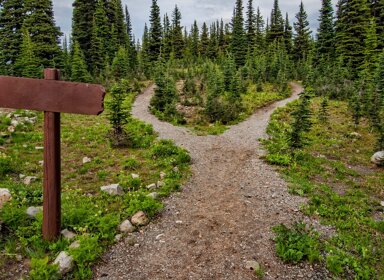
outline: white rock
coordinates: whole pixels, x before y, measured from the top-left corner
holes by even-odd
[[[163,180],[165,179],[166,175],[166,173],[164,172],[160,172],[160,179]]]
[[[0,188],[0,210],[4,205],[4,204],[11,200],[11,194],[9,190],[4,188]]]
[[[73,259],[74,258],[66,253],[67,252],[62,251],[55,260],[54,263],[59,265],[59,270],[62,275],[64,275],[72,270],[74,266]]]
[[[161,234],[157,235],[155,239],[158,240],[162,238],[162,237],[166,235],[164,234]]]
[[[19,174],[19,177],[21,180],[25,178],[27,176],[23,174]]]
[[[119,231],[123,233],[131,233],[135,231],[135,228],[129,220],[125,220],[119,227]]]
[[[111,195],[124,195],[124,192],[122,188],[119,184],[111,184],[113,185],[105,186],[101,187],[101,191],[105,192]]]
[[[15,132],[15,127],[13,126],[9,126],[7,130],[9,130],[7,131],[11,133]]]
[[[381,151],[376,153],[372,156],[371,161],[378,166],[384,166],[384,151]]]
[[[42,166],[44,165],[44,161],[42,160],[43,161],[39,161],[39,165]]]
[[[74,241],[69,247],[71,249],[75,249],[79,248],[81,244],[80,245],[80,241],[76,240],[78,241]]]
[[[258,262],[254,261],[247,261],[246,264],[246,269],[255,271],[259,271],[260,269],[260,264]]]
[[[122,240],[123,236],[123,234],[117,234],[115,237],[115,241],[118,242]]]
[[[145,213],[142,211],[140,211],[134,215],[131,219],[131,223],[136,226],[144,226],[148,224],[149,222],[149,220]]]
[[[15,127],[19,125],[19,122],[17,120],[13,119],[12,121],[11,119],[11,125]]]
[[[157,192],[153,192],[147,195],[147,196],[156,200],[159,198],[159,194]]]
[[[179,172],[179,168],[177,166],[172,169],[174,171],[172,172],[178,173]]]
[[[149,185],[146,187],[148,190],[153,190],[157,188],[157,185],[154,183]]]
[[[183,221],[179,220],[178,221],[177,219],[176,224],[183,224]]]
[[[82,160],[83,164],[89,163],[93,160],[92,159],[88,157],[84,157]]]
[[[37,180],[37,177],[32,176],[28,176],[23,179],[23,183],[26,185],[29,185]]]
[[[26,210],[26,214],[31,218],[35,218],[38,214],[42,212],[42,207],[30,207]]]
[[[351,136],[349,137],[356,138],[361,138],[361,134],[356,132],[353,132],[349,134]]]
[[[69,240],[70,240],[76,237],[77,236],[76,234],[72,232],[67,229],[65,229],[61,231],[62,236],[66,239]]]
[[[380,203],[383,208],[384,206],[384,201],[380,201],[382,202]]]
[[[132,173],[131,175],[133,179],[139,178],[141,177],[137,174]]]
[[[163,181],[158,181],[156,185],[158,189],[159,188],[160,188],[164,186],[165,185]]]
[[[36,146],[35,149],[38,150],[44,150],[44,147]]]

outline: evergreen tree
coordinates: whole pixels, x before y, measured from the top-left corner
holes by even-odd
[[[151,12],[150,17],[149,42],[148,40],[148,51],[149,61],[153,62],[158,60],[159,58],[161,48],[162,36],[162,28],[160,14],[160,9],[157,3],[157,0],[152,0]]]
[[[319,121],[324,124],[328,123],[329,115],[328,108],[329,110],[329,101],[327,97],[323,98],[322,102],[321,102],[319,111],[318,116]]]
[[[208,53],[208,57],[211,59],[215,59],[217,57],[218,53],[218,40],[216,24],[213,23],[210,28],[210,36],[207,53]]]
[[[209,39],[208,28],[205,22],[204,21],[202,28],[202,30],[200,42],[200,46],[199,48],[201,56],[205,58],[207,55],[208,47],[209,43]]]
[[[192,55],[196,58],[198,57],[199,53],[199,29],[196,20],[195,20],[191,30],[191,35],[192,43],[191,49]]]
[[[73,4],[72,32],[72,38],[73,42],[78,42],[80,48],[84,54],[88,65],[91,65],[91,54],[90,56],[91,48],[93,23],[93,19],[96,9],[96,5],[99,0],[75,0]],[[100,28],[104,27],[98,26]]]
[[[320,11],[320,16],[319,20],[320,24],[318,29],[316,47],[316,60],[318,61],[323,58],[333,58],[334,56],[335,41],[334,18],[334,12],[331,0],[322,0],[322,7]]]
[[[96,15],[95,13],[95,17],[93,20],[93,24],[91,41],[90,58],[90,62],[92,73],[96,76],[100,75],[105,65],[106,52],[105,49],[105,42],[103,37],[102,34],[101,26],[96,24]]]
[[[63,52],[63,72],[62,79],[64,79],[65,80],[70,78],[71,64],[71,58],[68,44],[67,37],[66,35],[63,40],[62,48]]]
[[[264,48],[265,39],[264,32],[265,32],[264,28],[264,24],[265,24],[259,8],[258,6],[256,15],[255,34],[255,42],[258,49],[260,50]]]
[[[286,17],[284,31],[284,44],[286,48],[288,54],[291,54],[292,52],[292,47],[293,49],[292,42],[292,35],[293,37],[292,27],[290,24],[288,16],[288,12],[286,15]]]
[[[112,73],[114,77],[118,80],[127,77],[129,72],[129,63],[127,55],[127,53],[124,47],[120,47],[113,61],[111,68]]]
[[[127,41],[127,37],[128,37],[126,24],[124,18],[124,13],[122,4],[121,0],[114,0],[115,16],[115,20],[114,25],[116,30],[118,43],[119,46],[123,46],[127,47],[126,45]]]
[[[21,30],[25,16],[24,1],[20,0],[2,0],[1,2],[2,6],[0,10],[0,49],[2,53],[4,64],[1,68],[7,68],[7,73],[11,75],[15,74],[13,70],[13,66],[16,61],[21,49],[22,39],[23,35]]]
[[[80,47],[79,43],[75,42],[73,48],[72,62],[71,73],[71,81],[82,82],[89,82],[92,80],[90,75],[88,71],[87,72],[87,67],[85,62],[84,55],[81,50]]]
[[[167,14],[164,15],[163,24],[163,36],[161,52],[162,58],[167,61],[170,57],[170,55],[172,51],[172,29],[171,24],[169,18]]]
[[[3,51],[4,50],[0,49],[0,75],[8,75],[7,67],[6,62]]]
[[[339,0],[338,7],[336,27],[337,31],[336,36],[336,50],[343,60],[344,66],[349,66],[352,74],[356,76],[361,65],[362,65],[364,58],[364,51],[365,47],[363,43],[366,37],[368,26],[370,22],[370,11],[367,5],[367,0]]]
[[[380,50],[384,48],[384,1],[382,0],[371,0],[371,5],[372,15],[376,20],[377,31],[376,31],[378,39],[378,49],[380,49]]]
[[[256,44],[256,18],[254,9],[253,4],[253,0],[248,0],[247,15],[246,27],[247,33],[247,38],[248,48],[250,51],[251,53],[254,49]]]
[[[15,69],[21,76],[29,78],[41,78],[43,73],[43,67],[39,64],[39,60],[36,55],[36,48],[32,41],[28,31],[25,27],[22,28],[23,36],[22,44],[21,48],[21,52],[15,64]]]
[[[232,24],[233,28],[231,46],[231,50],[234,56],[235,63],[239,67],[244,65],[247,51],[247,47],[246,36],[244,28],[244,24],[243,9],[242,0],[236,0],[236,6],[234,12],[234,16],[232,20]]]
[[[183,54],[184,43],[182,30],[181,21],[181,13],[179,9],[176,5],[174,10],[172,14],[172,37],[171,35],[172,41],[172,51],[174,54],[175,58],[180,59],[182,58]]]
[[[149,53],[149,34],[147,24],[145,24],[144,29],[143,37],[142,40],[142,44],[140,54],[140,59],[141,69],[148,78],[149,74],[149,66],[150,62]]]
[[[371,23],[367,28],[367,32],[366,37],[364,43],[365,47],[364,52],[364,60],[362,66],[359,68],[361,69],[360,76],[364,81],[366,85],[371,86],[373,81],[375,71],[377,66],[378,52],[378,39],[376,33],[377,29],[376,28],[376,22],[374,18],[372,18]]]
[[[274,0],[273,10],[272,8],[270,23],[267,35],[267,39],[269,43],[273,42],[275,40],[279,40],[283,38],[284,36],[284,22],[281,11],[279,5],[278,0]]]
[[[136,46],[135,39],[133,34],[132,27],[131,18],[127,6],[125,6],[125,17],[126,25],[125,23],[126,29],[127,38],[128,42],[126,43],[127,49],[129,62],[129,66],[132,71],[135,71],[136,68],[138,63]]]
[[[296,15],[297,20],[294,24],[295,33],[294,42],[294,46],[293,55],[296,60],[300,60],[306,58],[310,51],[311,46],[310,39],[310,35],[311,33],[308,20],[307,18],[307,14],[304,8],[303,2],[301,2],[299,11]]]

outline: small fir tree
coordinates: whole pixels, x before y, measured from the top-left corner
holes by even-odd
[[[86,63],[85,62],[84,55],[80,49],[80,45],[76,42],[74,43],[72,59],[71,76],[71,81],[82,82],[91,82],[92,78],[87,69]]]

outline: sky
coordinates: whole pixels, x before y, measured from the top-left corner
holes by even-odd
[[[182,24],[189,28],[195,19],[200,23],[205,22],[209,23],[218,19],[223,18],[224,22],[229,22],[232,16],[235,0],[157,0],[162,14],[168,13],[170,16],[176,4],[180,8],[182,15]],[[123,5],[127,5],[132,19],[133,29],[136,38],[141,38],[145,23],[148,22],[151,3],[151,0],[122,0]],[[56,23],[65,34],[69,35],[71,31],[72,5],[73,0],[53,0]],[[318,26],[318,21],[319,11],[321,7],[321,0],[302,0],[309,19],[312,30],[315,31]],[[280,7],[284,15],[287,11],[292,22],[298,11],[301,0],[280,0]],[[254,7],[259,6],[265,20],[269,17],[273,4],[273,0],[254,0]],[[335,5],[338,0],[332,0]],[[244,0],[245,7],[247,0]]]

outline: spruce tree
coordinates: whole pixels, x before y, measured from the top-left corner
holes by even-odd
[[[130,69],[134,71],[137,69],[138,61],[137,55],[136,44],[132,29],[132,26],[130,14],[126,5],[125,7],[125,22],[127,38],[128,42],[126,43],[128,55]]]
[[[20,76],[30,78],[41,78],[43,73],[43,68],[39,60],[36,55],[36,47],[33,43],[29,34],[28,30],[24,27],[22,29],[23,36],[21,48],[21,52],[15,64],[15,69]]]
[[[13,66],[16,61],[21,49],[22,39],[23,36],[21,31],[25,17],[24,1],[20,0],[2,0],[2,6],[0,10],[0,49],[2,52],[3,60],[3,68],[7,70],[6,72],[11,75],[14,75]]]
[[[273,10],[272,8],[270,23],[269,28],[267,35],[267,39],[269,43],[273,42],[275,40],[279,40],[283,38],[284,36],[284,22],[282,14],[279,5],[278,0],[274,0]]]
[[[316,51],[316,60],[318,61],[321,59],[333,58],[334,56],[335,41],[334,18],[334,12],[331,0],[322,0],[322,7],[320,11],[320,15],[319,20],[320,23],[317,34]]]
[[[25,5],[26,17],[24,23],[25,26],[28,30],[32,41],[36,48],[36,56],[39,60],[39,64],[43,65],[46,68],[55,67],[60,68],[62,65],[62,61],[61,52],[59,44],[59,38],[62,34],[59,28],[55,24],[52,1],[50,0],[25,0]]]
[[[196,20],[195,20],[191,30],[192,47],[191,49],[192,55],[196,58],[198,57],[199,53],[199,29]]]
[[[114,77],[118,80],[123,78],[127,78],[129,71],[129,63],[126,50],[125,48],[121,46],[118,51],[113,61],[111,68],[112,73]]]
[[[284,44],[288,54],[291,54],[292,52],[292,47],[293,49],[292,42],[292,35],[293,37],[292,27],[290,24],[288,16],[288,13],[286,13],[286,17],[284,29]]]
[[[170,57],[170,55],[172,51],[172,27],[167,13],[164,15],[163,24],[163,33],[162,38],[163,36],[162,43],[161,51],[162,59],[164,59],[166,62]]]
[[[375,71],[377,66],[378,54],[378,39],[376,33],[377,31],[376,26],[376,22],[374,18],[372,18],[371,23],[367,28],[367,32],[366,37],[364,43],[365,48],[364,51],[364,59],[363,63],[360,67],[361,71],[360,73],[360,77],[364,82],[367,86],[371,86],[373,81]]]
[[[337,31],[336,36],[336,52],[342,57],[344,66],[349,66],[352,74],[356,77],[358,73],[358,70],[362,64],[364,59],[364,51],[365,47],[363,43],[366,37],[368,26],[370,22],[370,11],[367,5],[367,0],[339,0],[338,7],[336,27]]]
[[[149,76],[150,68],[149,70],[150,65],[149,50],[149,34],[147,24],[145,24],[144,29],[140,54],[140,63],[141,69],[148,78]]]
[[[258,49],[259,50],[265,49],[264,48],[265,38],[265,34],[264,25],[265,23],[260,11],[259,7],[258,6],[256,15],[255,34],[255,42]]]
[[[97,76],[101,74],[105,65],[106,59],[105,42],[105,38],[103,38],[102,33],[100,27],[103,27],[101,26],[96,24],[96,15],[95,13],[95,17],[93,20],[93,24],[91,41],[90,58],[90,68],[92,71],[93,75]]]
[[[114,25],[116,30],[118,43],[119,46],[123,46],[127,47],[126,42],[127,44],[127,37],[128,37],[126,24],[125,21],[123,8],[121,0],[114,0],[115,12],[115,21]]]
[[[248,48],[251,53],[254,49],[256,44],[256,17],[253,5],[253,0],[248,0],[247,13],[246,27]]]
[[[91,48],[93,21],[93,17],[95,13],[98,0],[75,0],[73,4],[72,32],[72,36],[73,42],[78,42],[80,48],[84,54],[88,65],[92,64],[91,63],[91,54],[90,56]]]
[[[181,22],[181,13],[179,9],[176,5],[174,10],[172,14],[172,29],[171,33],[172,51],[174,54],[175,58],[180,59],[182,58],[183,54],[184,43]]]
[[[310,39],[311,30],[310,29],[306,11],[305,12],[303,2],[301,2],[299,11],[296,15],[297,20],[294,24],[295,33],[294,40],[294,46],[293,55],[294,57],[297,61],[306,58],[310,51],[311,46]]]
[[[372,16],[376,19],[376,23],[377,31],[376,31],[378,39],[378,49],[380,49],[380,50],[384,48],[384,1],[382,0],[372,0],[371,3]]]
[[[238,67],[243,66],[245,62],[247,51],[247,47],[246,36],[244,28],[243,5],[241,0],[236,0],[236,4],[234,12],[234,16],[232,20],[233,31],[232,32],[231,50],[233,54],[235,62]]]
[[[208,47],[209,43],[209,39],[208,28],[205,22],[204,21],[202,28],[202,30],[200,42],[200,46],[199,48],[201,56],[205,58],[207,55]]]
[[[71,59],[68,42],[67,40],[67,36],[65,36],[63,40],[62,46],[63,54],[63,62],[62,79],[66,80],[69,79],[70,79],[71,63]]]
[[[160,9],[157,3],[157,0],[152,0],[152,3],[150,17],[150,25],[149,34],[148,49],[149,61],[153,62],[158,60],[159,58],[161,48],[162,34],[162,28],[160,14]]]
[[[214,23],[213,23],[210,28],[210,36],[207,53],[208,53],[208,57],[211,59],[215,59],[217,57],[218,53],[218,40],[216,24]]]
[[[81,50],[80,47],[79,43],[75,42],[73,48],[72,62],[71,73],[71,81],[82,82],[91,82],[91,77],[88,71],[87,72],[87,67],[85,62],[84,55]]]

